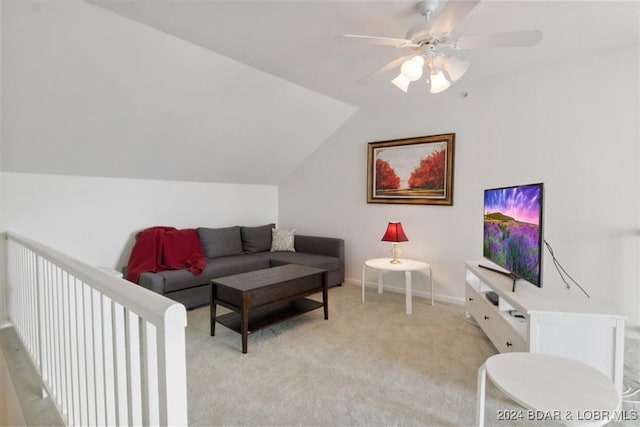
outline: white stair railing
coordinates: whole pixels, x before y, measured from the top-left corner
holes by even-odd
[[[185,340],[186,311],[183,305],[12,232],[7,232],[8,300],[9,318],[42,378],[44,390],[52,399],[67,425],[188,425]]]

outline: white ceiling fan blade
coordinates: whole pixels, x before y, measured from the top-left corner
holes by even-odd
[[[383,66],[375,70],[366,76],[362,78],[355,83],[359,84],[363,84],[376,77],[386,73],[398,67],[405,61],[416,55],[407,55],[395,59]]]
[[[367,41],[371,44],[387,46],[391,46],[400,48],[409,47],[418,47],[411,40],[385,37],[374,36],[360,35],[346,34],[342,37],[361,39]]]
[[[469,49],[484,48],[507,47],[529,47],[538,43],[542,38],[542,31],[524,31],[514,32],[496,33],[472,36],[461,37],[451,42],[450,45],[453,49]]]
[[[449,33],[481,0],[448,0],[436,17],[430,26],[429,31],[433,33]]]

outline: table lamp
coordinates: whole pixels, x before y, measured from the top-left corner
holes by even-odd
[[[409,240],[406,235],[404,231],[400,222],[389,222],[387,229],[381,241],[385,241],[392,242],[392,247],[391,252],[392,258],[390,263],[394,264],[398,264],[401,262],[398,258],[401,252],[398,246],[398,242],[403,242]]]

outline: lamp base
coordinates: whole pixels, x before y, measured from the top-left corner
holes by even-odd
[[[392,243],[392,245],[391,254],[392,258],[390,262],[392,264],[397,264],[401,263],[399,259],[397,258],[399,257],[401,252],[399,248],[397,243]]]

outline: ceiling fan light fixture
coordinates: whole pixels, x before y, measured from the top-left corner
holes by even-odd
[[[432,71],[430,77],[430,81],[431,85],[430,90],[431,93],[439,93],[445,90],[450,87],[450,82],[446,78],[442,71],[438,69]]]
[[[457,25],[461,21],[479,4],[481,0],[420,0],[413,8],[413,12],[418,12],[425,18],[424,22],[411,27],[404,38],[351,34],[345,34],[346,37],[368,41],[373,44],[408,49],[412,52],[398,57],[370,74],[366,78],[386,73],[400,66],[400,75],[390,81],[406,94],[411,82],[419,80],[424,74],[428,74],[426,81],[431,93],[438,93],[445,90],[465,75],[471,65],[468,61],[449,56],[443,49],[462,50],[492,48],[532,47],[542,40],[542,31],[515,31],[459,37],[452,41],[451,35]]]
[[[469,61],[465,61],[454,57],[448,57],[444,63],[444,67],[448,74],[452,82],[459,80],[467,71],[469,69],[470,63]]]
[[[407,93],[408,87],[411,82],[410,80],[405,77],[401,72],[397,77],[390,81],[394,84],[394,85],[404,92]]]
[[[407,80],[411,81],[415,81],[419,80],[422,76],[424,63],[424,59],[421,55],[417,55],[412,58],[404,62],[401,67],[401,73]]]

